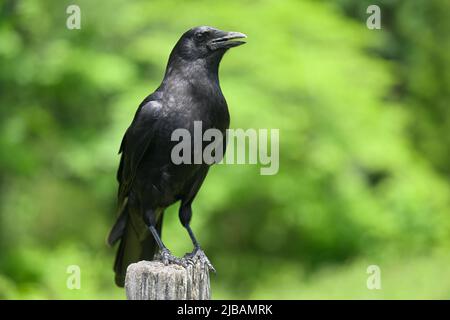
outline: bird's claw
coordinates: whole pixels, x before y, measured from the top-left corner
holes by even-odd
[[[157,254],[157,258],[162,261],[162,263],[166,266],[170,264],[174,264],[186,267],[186,263],[181,259],[171,254],[171,252],[167,249],[163,249]]]
[[[195,248],[194,251],[185,255],[182,260],[185,260],[190,266],[194,266],[199,260],[201,262],[202,266],[207,266],[209,270],[215,273],[216,273],[216,271],[212,264],[209,260],[204,252],[201,248]]]
[[[192,252],[187,254],[181,259],[171,254],[172,253],[166,248],[159,251],[155,256],[156,259],[161,261],[165,266],[172,264],[183,266],[185,268],[192,267],[196,265],[199,260],[201,265],[207,267],[209,271],[216,273],[216,271],[204,252],[201,248],[197,248]]]

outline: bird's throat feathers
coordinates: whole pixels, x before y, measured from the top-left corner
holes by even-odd
[[[201,77],[216,81],[218,82],[218,77],[219,65],[224,54],[226,50],[220,50],[206,57],[202,58],[194,59],[190,59],[178,54],[174,51],[170,55],[165,74],[165,78],[170,77],[181,77],[186,78]]]

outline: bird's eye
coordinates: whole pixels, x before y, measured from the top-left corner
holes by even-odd
[[[202,40],[205,39],[208,33],[207,31],[202,31],[204,32],[199,32],[195,34],[195,38],[198,40]]]

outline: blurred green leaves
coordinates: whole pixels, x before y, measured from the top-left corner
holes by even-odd
[[[193,227],[219,273],[212,281],[215,298],[306,297],[309,289],[312,297],[344,296],[373,298],[355,287],[365,285],[365,261],[387,261],[390,270],[399,270],[412,259],[418,259],[418,271],[389,271],[390,291],[380,297],[398,297],[403,282],[422,274],[425,269],[432,285],[425,285],[429,297],[448,298],[448,287],[437,285],[432,273],[449,259],[440,250],[450,245],[450,197],[447,168],[450,159],[448,133],[448,20],[447,1],[394,1],[382,5],[383,29],[375,31],[365,28],[365,1],[257,1],[176,2],[172,1],[76,1],[81,9],[81,30],[67,30],[65,24],[67,2],[4,1],[0,6],[0,282],[0,298],[123,298],[123,292],[114,288],[112,270],[114,252],[103,243],[115,215],[117,151],[122,136],[142,99],[154,90],[161,81],[169,52],[183,31],[200,24],[247,33],[249,43],[226,54],[220,68],[221,85],[230,107],[232,128],[280,128],[280,172],[274,176],[260,176],[256,165],[215,165],[194,203]],[[178,255],[191,250],[189,239],[179,223],[175,207],[168,210],[163,235],[167,245]],[[82,289],[78,291],[65,288],[67,265],[81,265]],[[279,280],[287,291],[274,295],[274,288],[280,291]],[[430,262],[423,259],[431,253]]]

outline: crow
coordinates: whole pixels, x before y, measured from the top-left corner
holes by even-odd
[[[137,110],[131,124],[126,131],[121,143],[119,153],[121,157],[117,174],[119,215],[109,234],[107,241],[110,246],[120,240],[114,266],[116,285],[123,287],[128,264],[142,260],[152,260],[157,252],[165,265],[172,263],[185,265],[186,260],[197,257],[213,271],[212,265],[201,248],[190,226],[192,211],[191,205],[201,186],[211,165],[204,162],[175,164],[171,157],[171,151],[177,142],[172,140],[172,133],[177,129],[187,129],[193,138],[194,122],[201,121],[203,131],[212,128],[220,130],[224,138],[230,119],[227,104],[220,88],[218,74],[219,63],[227,50],[245,43],[237,39],[247,38],[245,34],[237,32],[227,32],[206,26],[191,28],[182,35],[170,54],[164,77],[159,87],[142,101]],[[179,218],[191,238],[194,248],[192,252],[181,259],[174,257],[161,240],[161,234],[164,209],[180,200]],[[194,158],[194,149],[189,156]]]

